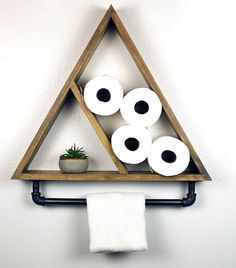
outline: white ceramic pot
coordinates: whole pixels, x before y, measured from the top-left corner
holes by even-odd
[[[59,159],[59,167],[62,172],[67,173],[83,173],[87,171],[88,167],[88,159]]]

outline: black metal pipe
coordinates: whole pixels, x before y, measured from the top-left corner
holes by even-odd
[[[40,188],[40,181],[33,181],[33,185],[32,200],[38,205],[43,205],[41,206],[48,205],[86,205],[87,203],[85,198],[46,198],[42,196],[41,197]],[[188,190],[187,197],[185,197],[181,199],[146,199],[145,204],[148,205],[153,206],[157,205],[166,206],[183,206],[181,207],[191,206],[196,200],[195,186],[195,182],[188,182]]]
[[[188,185],[188,190],[187,197],[182,199],[183,200],[183,204],[184,208],[186,206],[190,206],[195,203],[196,199],[195,186],[195,182],[189,182]]]

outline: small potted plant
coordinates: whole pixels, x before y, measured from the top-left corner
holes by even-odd
[[[65,154],[61,155],[59,158],[59,167],[62,172],[67,173],[82,173],[87,171],[88,167],[88,157],[85,153],[82,147],[80,149],[78,146],[77,148],[75,144],[68,149],[67,149]]]

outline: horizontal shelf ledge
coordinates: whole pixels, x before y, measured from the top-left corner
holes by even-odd
[[[131,172],[127,174],[121,174],[116,171],[89,171],[85,173],[76,174],[66,173],[62,173],[59,171],[35,170],[31,170],[26,172],[25,172],[14,177],[13,179],[28,180],[45,180],[52,181],[50,180],[59,181],[201,181],[210,180],[207,175],[195,174],[182,174],[174,176],[166,177],[158,174],[145,172]]]

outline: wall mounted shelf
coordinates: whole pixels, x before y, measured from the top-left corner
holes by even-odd
[[[184,131],[168,103],[149,70],[122,22],[114,8],[110,6],[101,21],[71,73],[46,117],[13,175],[12,179],[17,179],[35,181],[55,180],[66,181],[89,181],[93,180],[97,181],[101,180],[114,181],[185,181],[189,182],[200,181],[206,181],[211,179]],[[79,79],[103,37],[110,25],[115,28],[126,46],[130,54],[137,66],[140,72],[148,85],[158,96],[162,104],[165,113],[168,120],[177,134],[178,138],[184,142],[188,148],[191,156],[191,164],[185,173],[175,176],[167,177],[157,174],[149,172],[129,172],[121,161],[117,158],[112,149],[109,139],[103,130],[95,115],[87,108],[83,98],[83,92],[79,85],[80,81]],[[61,110],[69,94],[72,95],[77,101],[92,125],[106,150],[117,168],[118,171],[91,171],[81,174],[64,174],[59,171],[35,170],[28,170],[29,166],[38,150]]]

